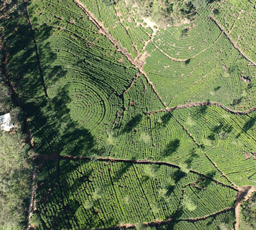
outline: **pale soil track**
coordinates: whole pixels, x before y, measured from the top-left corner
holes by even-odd
[[[204,175],[194,170],[190,170],[190,172],[202,176],[202,178],[194,182],[186,184],[183,189],[182,195],[180,198],[179,204],[175,213],[172,217],[166,220],[158,221],[160,220],[155,219],[155,221],[148,223],[143,223],[145,227],[146,226],[151,226],[166,225],[170,223],[170,222],[174,220],[181,206],[182,200],[185,193],[185,188],[188,186],[195,186],[197,182],[204,180],[206,177],[216,183],[234,190],[239,192],[238,188],[235,186],[231,186],[215,180],[210,177]],[[143,159],[144,160],[135,160],[119,159],[107,157],[108,158],[98,157],[97,160],[100,161],[104,161],[109,162],[108,164],[112,163],[113,162],[124,162],[136,164],[154,164],[170,166],[172,167],[179,168],[179,166],[171,163],[160,161],[155,161]],[[35,160],[41,162],[44,160],[52,160],[56,161],[61,160],[71,160],[78,161],[82,160],[89,161],[92,159],[90,157],[86,157],[78,156],[77,157],[71,156],[60,156],[56,154],[52,155],[40,155],[35,158]],[[202,217],[194,218],[180,219],[177,221],[185,221],[194,222],[207,219],[208,218],[213,217],[221,213],[236,209],[234,208],[236,207],[229,207],[224,209],[208,215]],[[126,229],[135,228],[137,224],[125,224],[121,223],[121,224],[112,227],[100,229],[94,229],[97,230],[109,230]],[[80,229],[83,230],[88,230],[86,229]]]
[[[0,47],[2,48],[3,52],[3,58],[1,61],[2,72],[5,79],[6,84],[7,84],[11,91],[12,96],[13,94],[14,99],[19,107],[23,109],[24,108],[24,104],[16,92],[12,84],[9,80],[8,78],[8,74],[7,63],[9,54],[7,52],[0,39]],[[32,175],[33,180],[33,184],[31,189],[31,193],[29,205],[28,215],[28,219],[27,230],[32,229],[32,227],[30,223],[30,219],[35,208],[35,195],[37,186],[36,184],[36,180],[37,170],[35,164],[33,166],[33,177]],[[24,120],[24,125],[26,129],[27,135],[27,141],[30,145],[32,149],[34,147],[33,140],[29,127],[29,120],[27,119]]]
[[[183,105],[178,105],[174,107],[164,109],[155,111],[149,111],[144,114],[146,114],[150,116],[155,113],[164,112],[172,112],[175,110],[186,108],[194,107],[209,106],[216,106],[220,107],[226,111],[233,114],[240,115],[245,115],[255,111],[256,110],[256,106],[255,106],[248,110],[244,111],[231,110],[230,108],[226,107],[220,103],[207,101],[208,102],[197,102],[187,103]]]
[[[208,218],[213,217],[224,212],[226,212],[234,209],[234,207],[230,207],[225,209],[203,217],[193,218],[183,219],[175,220],[177,221],[179,222],[182,221],[194,222],[207,219]],[[174,214],[173,218],[170,218],[166,220],[157,220],[157,219],[153,222],[146,223],[144,221],[143,224],[146,228],[148,226],[152,227],[162,225],[166,225],[170,223],[175,219],[175,215]],[[138,225],[136,224],[122,224],[122,223],[120,224],[112,227],[99,229],[94,229],[97,230],[110,230],[127,229],[135,228]],[[179,208],[178,206],[178,208],[175,214],[178,212]],[[80,229],[83,230],[89,230],[87,229]]]
[[[236,219],[237,217],[236,225],[235,229],[238,229],[239,223],[239,208],[243,200],[248,200],[252,193],[256,191],[256,188],[247,186],[247,187],[238,188],[223,184],[215,180],[216,183],[221,184],[229,187],[236,190],[239,189],[235,205]],[[200,103],[194,103],[182,105],[177,106],[172,108],[159,111],[148,112],[147,114],[151,115],[156,112],[160,112],[167,111],[171,112],[175,109],[185,108],[194,106],[213,105],[219,106],[229,112],[236,114],[247,114],[256,110],[256,106],[247,111],[233,111],[229,109],[218,103],[212,102],[204,102]],[[22,108],[24,104],[20,99],[15,90],[12,84],[8,78],[7,64],[8,54],[5,49],[3,45],[0,40],[0,44],[4,52],[4,57],[2,63],[3,74],[6,80],[7,84],[11,90],[14,97],[18,105]],[[98,160],[114,162],[120,162],[118,161],[146,164],[144,163],[153,164],[163,164],[179,168],[179,166],[170,163],[157,161],[155,162],[144,160],[138,160],[133,162],[133,160],[127,160],[108,158],[98,158]],[[150,81],[146,75],[143,71],[141,66],[132,59],[127,52],[120,47],[113,39],[113,43],[116,44],[117,48],[127,57],[129,61],[137,67],[140,71],[140,73],[144,75],[148,82],[152,87],[156,94],[158,95]],[[35,208],[35,202],[34,198],[36,190],[35,182],[36,178],[36,167],[33,171],[33,176],[34,184],[31,191],[30,206],[30,210]],[[212,214],[201,218],[191,219],[184,219],[179,221],[197,221],[203,219],[213,216],[225,211],[235,209],[232,207]],[[171,218],[162,222],[157,220],[151,223],[147,223],[144,225],[149,225],[168,224],[173,220]],[[256,66],[256,64],[252,61],[237,47],[235,43],[230,39],[235,48],[249,61]],[[135,227],[135,225],[130,225],[128,224],[124,225],[120,224],[119,226],[114,227],[105,229],[120,229],[122,226],[128,228]],[[34,38],[35,46],[39,64],[40,65],[37,47],[35,37]],[[87,11],[82,6],[82,8],[91,20],[94,20]],[[29,137],[30,141],[31,146],[33,144],[32,139],[30,134]],[[204,175],[197,172],[193,170],[189,170],[192,172],[204,176]],[[221,29],[227,36],[229,38],[227,33],[223,30],[219,24],[218,25]],[[104,28],[99,25],[99,29],[104,32]],[[111,37],[105,32],[106,37]],[[79,5],[79,1],[73,0]],[[46,87],[45,89],[46,96],[47,96]],[[40,70],[40,74],[42,74],[42,70]],[[54,159],[54,155],[52,152],[52,156]],[[28,120],[24,121],[28,123]],[[216,24],[219,23],[215,21]],[[159,96],[157,97],[161,100]],[[31,213],[28,215],[31,216]],[[31,26],[32,29],[32,23]],[[65,157],[70,158],[71,157]]]
[[[236,189],[238,189],[238,186],[237,186],[229,180],[229,178],[218,168],[216,163],[211,160],[209,156],[205,153],[204,154],[205,156],[210,162],[221,174],[228,182],[232,184],[232,186]],[[198,147],[200,147],[199,145],[194,138],[182,124],[173,116],[178,124],[182,127],[193,141]]]

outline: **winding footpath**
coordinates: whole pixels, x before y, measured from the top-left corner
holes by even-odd
[[[208,102],[198,102],[186,103],[183,105],[178,105],[173,107],[160,110],[153,111],[149,111],[144,114],[146,114],[150,116],[155,113],[166,112],[172,112],[175,110],[186,108],[194,107],[211,106],[215,106],[220,107],[226,111],[233,114],[240,115],[246,115],[250,113],[255,111],[256,110],[256,106],[255,106],[248,110],[244,111],[231,110],[230,108],[226,107],[220,103],[207,101]]]

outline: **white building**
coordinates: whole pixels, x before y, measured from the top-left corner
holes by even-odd
[[[0,122],[1,130],[6,131],[10,131],[14,126],[11,122],[11,118],[10,113],[6,113],[8,114],[1,115],[0,118]]]

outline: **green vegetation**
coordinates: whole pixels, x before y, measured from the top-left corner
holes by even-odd
[[[255,211],[256,203],[256,193],[254,193],[254,194],[249,200],[245,201],[241,204],[240,211],[239,225],[239,229],[244,230],[250,230],[255,229],[256,225],[256,215]]]
[[[250,24],[243,26],[239,22],[248,19],[254,4],[243,1],[209,1],[203,0],[179,1],[83,0],[79,1],[65,0],[4,1],[0,27],[1,54],[0,113],[10,112],[19,130],[15,133],[0,133],[0,154],[2,158],[0,196],[3,208],[0,214],[0,224],[4,229],[24,227],[31,187],[32,157],[37,170],[35,206],[30,222],[37,229],[101,229],[130,224],[133,229],[196,229],[231,229],[235,220],[234,207],[238,187],[255,184],[256,112],[251,109],[255,106],[255,65],[250,61],[255,55],[244,48],[248,42],[253,49],[253,36],[251,32],[235,41],[237,29],[247,31],[254,26]],[[19,140],[28,138],[20,133],[29,130],[33,139],[33,150]],[[25,120],[28,126],[22,127]]]
[[[12,134],[4,133],[0,132],[0,158],[1,162],[0,171],[0,180],[1,184],[0,189],[0,204],[1,202],[0,220],[1,230],[10,229],[16,230],[21,229],[26,225],[28,204],[30,195],[31,183],[31,179],[32,169],[30,156],[28,153],[28,146],[20,139],[25,137],[22,137],[20,133]]]
[[[56,163],[52,161],[44,162],[38,173],[48,172],[46,179],[38,181],[37,197],[41,200],[37,204],[37,211],[46,227],[53,229],[61,229],[65,226],[67,229],[98,228],[103,228],[124,223],[128,223],[135,224],[143,222],[153,222],[156,217],[159,220],[163,220],[173,217],[178,207],[184,211],[174,217],[178,224],[181,219],[201,217],[229,207],[232,207],[236,191],[228,187],[222,185],[218,185],[212,181],[194,173],[190,173],[186,174],[174,167],[159,165],[154,170],[154,176],[148,176],[147,171],[152,172],[152,167],[149,165],[126,163],[109,163],[97,161],[96,162],[80,160],[75,161],[69,160],[60,160],[59,171]],[[170,185],[169,181],[169,177],[173,178],[175,185]],[[186,192],[180,205],[179,200],[182,196],[184,190]],[[200,189],[196,188],[193,183],[197,180],[196,184]],[[59,218],[53,218],[54,215]],[[43,226],[38,229],[44,229]]]

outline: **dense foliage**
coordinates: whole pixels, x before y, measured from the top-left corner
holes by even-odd
[[[252,230],[256,228],[256,193],[254,193],[254,194],[250,199],[245,202],[243,202],[240,209],[241,209],[239,223],[239,229],[242,230]]]
[[[0,216],[0,230],[13,229],[21,229],[27,224],[26,222],[28,214],[28,203],[30,195],[31,176],[32,172],[31,160],[29,160],[28,147],[25,143],[20,141],[20,136],[18,133],[14,134],[3,133],[0,130],[0,157],[1,161],[0,172],[0,201],[1,205]]]

